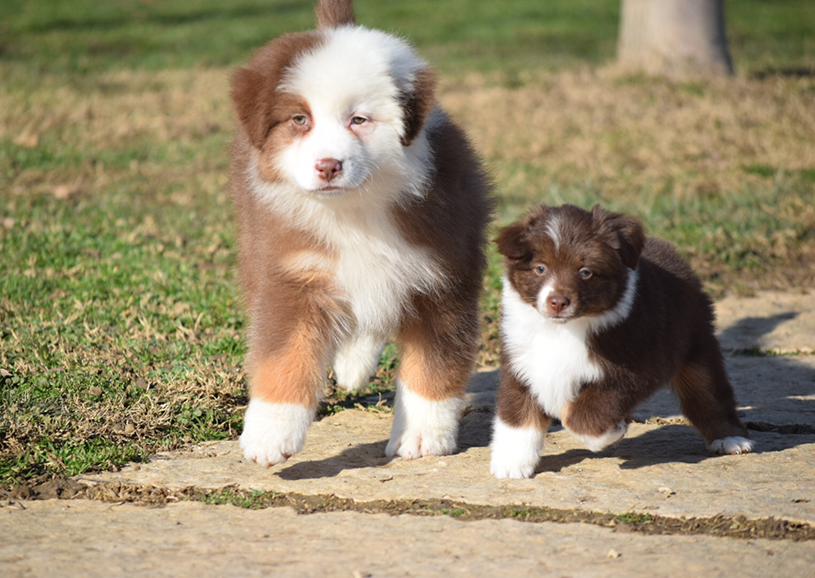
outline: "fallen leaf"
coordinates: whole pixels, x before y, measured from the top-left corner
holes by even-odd
[[[33,148],[37,146],[39,138],[39,135],[35,133],[31,133],[26,130],[14,139],[14,143],[20,146],[28,148]]]
[[[71,193],[71,189],[66,185],[58,185],[53,192],[55,198],[60,199],[67,199]]]

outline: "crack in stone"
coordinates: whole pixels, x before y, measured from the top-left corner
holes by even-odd
[[[194,501],[219,505],[227,504],[250,509],[260,509],[272,507],[290,507],[300,514],[336,512],[352,512],[368,514],[384,513],[391,515],[437,516],[442,515],[465,521],[509,519],[529,523],[585,523],[609,528],[616,532],[655,535],[701,535],[737,539],[762,539],[804,541],[815,540],[815,525],[774,518],[749,519],[744,516],[725,516],[678,518],[633,512],[620,514],[516,505],[493,506],[472,504],[441,499],[403,499],[360,502],[331,495],[311,495],[242,489],[235,485],[214,489],[193,488],[171,489],[156,486],[113,483],[94,483],[76,488],[69,499],[84,499],[161,506],[180,501]]]
[[[750,430],[761,432],[768,432],[786,435],[811,435],[815,434],[815,427],[805,424],[774,424],[766,422],[748,421],[743,423]]]

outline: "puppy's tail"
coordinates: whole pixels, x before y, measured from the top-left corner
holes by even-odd
[[[356,24],[356,20],[352,4],[352,0],[320,0],[315,9],[318,29],[334,28],[345,25],[351,25]]]

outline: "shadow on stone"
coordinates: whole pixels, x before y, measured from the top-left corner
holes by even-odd
[[[647,431],[635,436],[623,438],[619,443],[596,454],[586,449],[570,449],[558,454],[543,454],[536,470],[536,474],[546,472],[554,473],[587,460],[609,458],[621,459],[620,469],[636,469],[669,463],[682,463],[695,464],[711,459],[718,459],[724,457],[708,451],[704,440],[691,426],[674,424]],[[751,431],[751,437],[757,444],[756,453],[761,454],[781,451],[801,445],[815,443],[815,435],[793,435]]]
[[[336,476],[344,470],[384,466],[394,458],[385,457],[385,448],[387,444],[387,440],[363,444],[347,448],[339,454],[322,460],[298,462],[278,472],[279,477],[286,480],[314,479],[332,477]]]
[[[480,408],[469,412],[462,418],[460,427],[458,440],[459,452],[472,448],[488,447],[491,441],[493,413],[487,408]]]
[[[773,332],[778,326],[799,316],[800,312],[796,311],[789,311],[766,317],[744,317],[739,320],[722,331],[718,337],[723,349],[727,350],[752,349],[750,348],[740,347],[734,344],[744,343],[745,339],[757,343],[760,338]]]

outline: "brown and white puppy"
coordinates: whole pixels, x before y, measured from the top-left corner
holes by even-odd
[[[408,458],[451,453],[455,448],[462,398],[474,360],[478,335],[478,299],[482,281],[484,233],[490,215],[489,182],[465,137],[435,104],[434,74],[403,39],[356,25],[350,0],[328,0],[317,6],[318,30],[285,35],[264,46],[232,78],[232,97],[240,125],[233,143],[230,187],[235,203],[239,234],[239,267],[250,324],[247,363],[250,398],[240,442],[246,458],[268,466],[282,462],[300,450],[324,389],[327,367],[331,363],[339,383],[352,391],[367,385],[385,341],[394,338],[401,352],[393,430],[386,453]]]
[[[501,230],[496,240],[507,267],[502,304],[502,366],[492,444],[491,473],[500,478],[529,478],[535,470],[551,418],[558,416],[566,429],[596,452],[624,437],[632,410],[663,384],[669,384],[679,399],[683,413],[703,436],[713,452],[732,454],[747,453],[754,448],[736,414],[734,397],[714,330],[713,305],[690,267],[666,241],[645,237],[640,221],[596,207],[590,212],[571,205],[554,208],[542,205],[522,220]]]

